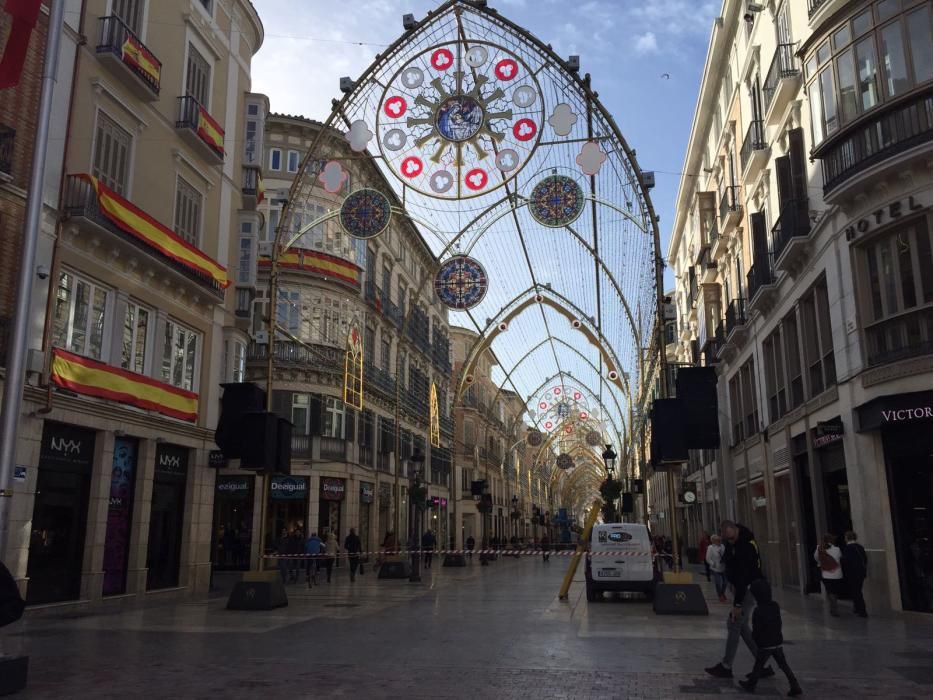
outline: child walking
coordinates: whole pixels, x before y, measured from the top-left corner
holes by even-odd
[[[782,623],[780,609],[777,603],[772,600],[770,587],[765,579],[757,579],[750,584],[750,590],[757,603],[752,618],[752,636],[758,648],[758,653],[753,670],[746,680],[738,682],[740,686],[750,693],[754,692],[758,681],[767,662],[772,656],[789,681],[790,687],[788,697],[801,696],[802,690],[785,657],[783,649]]]

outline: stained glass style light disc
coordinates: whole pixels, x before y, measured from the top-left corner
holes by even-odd
[[[588,432],[585,439],[588,446],[599,447],[602,443],[602,435],[597,431],[593,430]]]
[[[469,309],[480,303],[485,295],[488,288],[488,278],[484,269],[480,263],[474,259],[464,255],[458,255],[451,258],[442,264],[435,278],[435,290],[438,297],[448,308],[463,310]]]
[[[528,433],[527,438],[527,442],[530,446],[535,447],[540,446],[543,442],[543,434],[537,430],[533,430]]]
[[[574,222],[582,213],[585,201],[583,190],[575,180],[567,176],[561,175],[551,175],[540,181],[534,188],[529,199],[529,210],[533,218],[539,223],[547,227],[562,227]]]
[[[484,110],[478,101],[471,97],[462,95],[457,95],[449,98],[442,103],[438,109],[435,116],[437,132],[445,139],[452,142],[462,142],[471,140],[482,128],[484,120]]]
[[[353,192],[347,196],[341,206],[339,215],[340,223],[344,231],[349,235],[356,238],[365,239],[373,238],[385,231],[389,224],[391,217],[391,204],[388,198],[377,190],[365,188]]]
[[[571,469],[574,465],[574,461],[572,456],[568,454],[564,453],[559,455],[556,461],[557,467],[563,470]]]

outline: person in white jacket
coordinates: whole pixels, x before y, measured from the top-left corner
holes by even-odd
[[[711,542],[706,551],[706,562],[712,575],[718,597],[721,603],[728,602],[725,594],[726,590],[725,566],[723,560],[725,548],[719,535],[712,535]]]
[[[820,569],[823,582],[829,602],[830,614],[835,617],[839,617],[838,606],[838,599],[843,583],[843,573],[841,565],[841,551],[835,543],[836,537],[828,532],[823,537],[822,543],[818,546],[814,553],[814,558]]]

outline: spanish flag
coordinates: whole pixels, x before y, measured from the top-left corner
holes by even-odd
[[[201,139],[206,143],[219,155],[223,157],[225,153],[224,148],[224,131],[219,125],[201,105],[198,105],[198,125],[197,132]]]
[[[360,269],[354,264],[340,258],[323,253],[304,250],[302,254],[302,260],[301,269],[328,277],[334,278],[358,287],[360,283]]]
[[[265,192],[264,183],[261,172],[260,170],[257,174],[257,196],[256,203],[257,205],[261,204],[264,200],[264,194]]]
[[[226,289],[230,284],[226,269],[215,261],[128,201],[121,197],[90,175],[83,174],[76,176],[89,182],[96,192],[101,212],[120,229],[133,236],[142,240],[163,254],[197,272],[213,279],[221,288]]]
[[[129,65],[136,67],[148,76],[157,90],[160,84],[161,64],[149,50],[142,45],[136,37],[129,34],[122,47],[122,60]]]
[[[198,415],[198,394],[166,384],[157,380],[59,349],[54,347],[50,378],[54,384],[79,394],[110,400],[148,410],[185,421],[196,422]]]

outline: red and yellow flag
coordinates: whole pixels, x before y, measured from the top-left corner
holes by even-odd
[[[83,174],[76,176],[89,182],[95,190],[101,212],[111,221],[123,231],[142,240],[170,258],[190,268],[215,280],[221,288],[227,288],[230,284],[226,269],[208,256],[128,201],[121,197],[90,175]]]
[[[325,253],[301,249],[289,249],[280,254],[278,264],[280,268],[297,269],[340,280],[359,288],[361,268],[350,262]],[[272,260],[267,256],[259,256],[259,267],[270,267]]]
[[[59,349],[54,347],[50,379],[58,386],[80,394],[110,400],[148,410],[185,421],[196,422],[198,415],[198,394],[163,383],[157,380]]]
[[[265,196],[265,192],[264,183],[261,172],[260,170],[257,174],[257,198],[256,203],[257,205],[261,204],[264,200]]]
[[[159,89],[161,73],[161,64],[155,57],[136,37],[128,35],[122,47],[122,60],[129,65],[137,68],[147,75],[157,89]]]
[[[224,131],[216,121],[211,116],[203,106],[198,105],[198,125],[197,132],[201,139],[207,143],[210,147],[222,157],[224,156]]]

